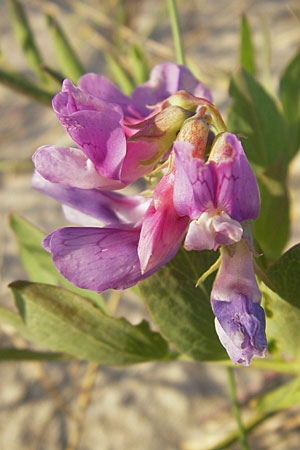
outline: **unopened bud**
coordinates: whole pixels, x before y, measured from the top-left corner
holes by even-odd
[[[128,141],[147,141],[153,142],[153,144],[157,146],[157,154],[149,160],[141,161],[142,164],[148,165],[155,161],[157,161],[168,151],[176,137],[177,133],[181,128],[186,119],[190,117],[193,113],[178,106],[170,106],[144,122],[142,128],[135,134],[128,139]]]
[[[206,121],[203,117],[194,117],[187,119],[184,123],[177,136],[177,140],[186,141],[191,143],[194,147],[192,154],[192,156],[198,158],[203,159],[207,142],[208,135],[209,131],[209,127]]]
[[[179,106],[183,108],[191,111],[195,111],[199,103],[198,99],[191,94],[183,90],[180,90],[166,99],[163,103],[163,107],[175,106]]]

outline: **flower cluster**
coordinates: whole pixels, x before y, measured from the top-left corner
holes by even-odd
[[[258,188],[254,175],[238,138],[227,131],[219,112],[211,102],[211,95],[208,89],[194,77],[186,67],[168,63],[156,66],[152,71],[149,81],[136,88],[129,98],[105,78],[94,74],[87,74],[80,78],[76,87],[68,80],[64,81],[62,89],[53,99],[53,108],[58,118],[79,148],[48,146],[39,148],[33,158],[36,169],[33,179],[33,186],[61,202],[67,219],[81,226],[62,228],[50,233],[42,244],[51,253],[55,266],[70,281],[79,287],[101,292],[109,288],[122,289],[130,287],[156,271],[176,254],[183,241],[185,250],[220,249],[221,263],[211,294],[211,303],[216,319],[216,331],[233,362],[248,365],[254,355],[263,356],[266,350],[264,313],[259,303],[261,298],[255,278],[252,259],[252,246],[245,232],[245,224],[258,216],[260,204]],[[115,192],[142,177],[156,173],[161,176],[151,194],[128,196]]]

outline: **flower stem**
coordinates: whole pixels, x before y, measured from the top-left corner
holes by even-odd
[[[249,421],[245,428],[249,434],[251,430],[255,430],[259,425],[273,416],[279,413],[281,411],[274,411],[264,414],[259,414],[253,418]],[[238,440],[238,436],[236,432],[233,432],[224,439],[212,447],[206,450],[223,450],[227,449]]]
[[[240,410],[238,402],[236,393],[236,389],[234,377],[234,373],[233,368],[229,367],[226,368],[227,372],[227,375],[228,385],[233,411],[237,425],[238,429],[239,438],[241,445],[242,450],[249,450],[246,439],[246,433],[243,427],[241,419]]]
[[[183,45],[178,16],[178,13],[176,5],[176,0],[167,0],[167,2],[170,18],[171,24],[174,43],[176,55],[176,59],[178,64],[184,65],[185,61]]]

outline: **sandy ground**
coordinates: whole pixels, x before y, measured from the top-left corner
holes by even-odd
[[[50,450],[54,449],[107,450],[201,450],[209,447],[235,428],[231,414],[226,385],[226,373],[224,368],[197,363],[172,362],[167,364],[151,363],[125,368],[96,368],[91,364],[77,362],[40,364],[39,363],[0,363],[0,450]],[[299,23],[300,11],[298,1],[255,1],[196,0],[181,3],[181,21],[184,29],[187,55],[196,63],[204,81],[212,90],[216,104],[224,110],[229,103],[227,95],[228,73],[237,67],[239,15],[246,11],[254,28],[256,45],[260,48],[262,41],[261,25],[264,20],[270,28],[273,49],[272,58],[272,76],[275,84],[280,72],[299,44],[300,30]],[[26,277],[18,260],[16,246],[7,225],[6,216],[10,210],[16,210],[47,232],[66,223],[57,203],[30,189],[30,171],[16,173],[7,172],[0,175],[0,209],[2,220],[0,232],[1,258],[1,306],[13,307],[7,288],[8,281]],[[49,108],[38,105],[0,86],[0,112],[1,160],[12,161],[28,159],[40,144],[68,144],[68,138]],[[88,16],[95,17],[102,7],[86,6],[80,18],[65,6],[63,10],[55,4],[54,9],[72,40],[88,70],[100,71],[104,63],[100,50],[108,45],[88,29]],[[257,429],[250,441],[253,449],[295,450],[300,448],[300,410],[296,407],[286,413],[276,416]],[[150,26],[152,18],[161,18],[149,37],[160,46],[147,43],[146,48],[153,63],[172,58],[172,49],[168,21],[163,18],[160,2],[156,1],[129,2],[132,12],[131,27],[139,32]],[[252,396],[276,384],[279,380],[272,374],[265,374],[252,370],[242,370],[237,373],[239,399],[246,405]],[[1,50],[11,65],[27,73],[24,58],[14,41],[8,21],[4,3],[0,1]],[[290,182],[292,229],[290,243],[298,243],[300,236],[299,218],[300,180],[300,157],[291,166]],[[43,52],[50,64],[55,60],[40,10],[47,2],[28,2],[40,5],[30,9],[33,26],[43,46]],[[134,324],[147,314],[141,304],[125,292],[117,311],[117,315],[126,315]],[[1,333],[1,346],[24,347],[24,342],[10,330],[5,328]],[[100,29],[105,37],[110,39],[111,31],[102,25]],[[244,413],[245,420],[250,417],[250,410],[245,406]],[[80,2],[66,2],[74,7]]]

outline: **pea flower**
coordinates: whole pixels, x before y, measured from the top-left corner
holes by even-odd
[[[257,218],[260,206],[259,192],[255,177],[239,140],[235,135],[225,132],[217,136],[212,146],[207,162],[193,155],[194,147],[189,142],[177,140],[174,144],[176,173],[174,187],[174,206],[179,216],[188,216],[192,219],[183,245],[188,250],[216,249],[220,245],[230,245],[241,240],[243,232],[241,221]]]
[[[171,147],[183,122],[193,113],[175,104],[162,106],[161,102],[182,89],[196,96],[212,100],[209,90],[193,76],[186,67],[170,63],[163,63],[154,67],[148,81],[135,89],[130,97],[125,95],[105,77],[91,73],[83,75],[78,81],[77,87],[68,79],[64,80],[61,92],[55,96],[52,103],[55,114],[79,148],[52,146],[41,146],[32,157],[37,171],[48,181],[85,189],[98,188],[109,190],[120,189],[147,173],[151,172],[156,164]]]
[[[79,287],[101,292],[109,288],[125,289],[148,277],[174,257],[183,241],[186,250],[215,250],[221,245],[221,267],[216,277],[211,296],[211,304],[216,317],[216,331],[233,362],[248,365],[254,355],[263,356],[267,347],[264,331],[265,324],[263,311],[259,304],[261,296],[256,283],[251,255],[242,223],[258,217],[260,205],[257,183],[240,141],[235,135],[224,131],[224,123],[218,111],[210,102],[210,94],[191,74],[185,67],[168,63],[154,67],[149,81],[135,90],[130,98],[125,96],[105,78],[92,74],[83,76],[76,87],[68,80],[64,81],[63,90],[52,101],[57,116],[79,148],[53,147],[41,147],[33,157],[36,170],[32,186],[60,201],[67,219],[81,226],[62,228],[52,232],[43,241],[44,248],[51,253],[55,265],[65,278]],[[152,171],[161,160],[166,162],[158,168],[165,171],[149,199],[141,195],[127,196],[111,191],[121,188]]]
[[[211,303],[215,317],[215,325],[217,333],[222,344],[233,362],[248,366],[253,356],[264,356],[267,350],[267,343],[265,333],[265,316],[262,307],[260,306],[261,296],[255,277],[252,259],[252,254],[243,238],[240,242],[230,247],[230,250],[224,246],[221,251],[221,265],[216,277],[211,294]]]
[[[125,196],[121,194],[93,189],[86,190],[49,182],[36,173],[33,177],[33,187],[49,195],[62,203],[66,217],[74,223],[86,226],[61,228],[49,234],[43,241],[43,245],[52,255],[53,261],[56,267],[63,276],[79,287],[101,292],[109,288],[118,289],[124,289],[134,285],[157,270],[171,259],[177,253],[189,221],[189,217],[179,217],[174,209],[172,198],[174,175],[164,176],[158,184],[151,200],[140,196]]]
[[[211,160],[207,162],[192,156],[193,147],[189,142],[175,141],[174,146],[177,160],[173,169],[162,177],[154,191],[151,199],[147,199],[142,196],[130,196],[94,189],[86,190],[49,182],[36,174],[33,183],[34,187],[52,196],[63,204],[66,216],[75,223],[88,225],[93,224],[99,227],[63,228],[52,233],[46,238],[45,245],[52,255],[54,263],[58,269],[67,279],[80,287],[100,292],[109,288],[122,289],[137,283],[171,259],[176,253],[187,231],[185,245],[190,249],[216,248],[219,244],[228,245],[241,239],[242,227],[238,221],[250,219],[258,213],[259,203],[256,181],[239,142],[232,134],[226,133],[213,146],[210,154],[221,156],[210,156]],[[241,183],[238,176],[250,177],[248,185],[253,191],[251,206],[247,205],[246,194],[239,191]],[[215,220],[208,221],[207,215]]]

